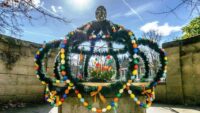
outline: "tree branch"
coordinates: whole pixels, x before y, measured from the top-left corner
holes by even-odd
[[[21,27],[24,25],[22,24],[24,21],[28,21],[31,25],[32,23],[32,21],[35,20],[43,18],[46,23],[48,19],[46,18],[51,18],[56,20],[60,22],[66,23],[70,23],[70,21],[65,18],[55,14],[41,6],[36,6],[33,2],[32,0],[2,0],[4,1],[0,2],[0,33],[2,33],[4,31],[8,31],[12,34],[16,35],[20,35],[22,31]],[[33,16],[31,13],[33,12],[37,12],[35,13],[42,15],[39,17]]]
[[[171,13],[175,15],[176,16],[178,15],[175,13],[177,9],[178,10],[180,7],[184,6],[184,5],[189,7],[190,9],[191,7],[190,16],[194,13],[194,11],[195,9],[198,13],[200,15],[198,7],[200,7],[200,0],[181,0],[179,4],[178,4],[174,7],[173,8],[169,8],[169,10],[160,12],[151,12],[149,13],[156,14],[167,14]]]

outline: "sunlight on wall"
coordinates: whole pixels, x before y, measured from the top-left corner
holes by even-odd
[[[50,111],[49,113],[58,113],[58,107],[53,107]]]

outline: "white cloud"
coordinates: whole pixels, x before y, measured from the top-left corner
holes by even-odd
[[[182,26],[171,26],[167,23],[163,24],[164,25],[159,25],[159,22],[157,21],[153,21],[155,22],[151,22],[144,25],[139,29],[144,32],[145,32],[145,33],[153,30],[154,31],[155,31],[163,36],[168,36],[172,33],[174,32],[178,32],[181,31]]]
[[[57,7],[53,5],[51,7],[51,11],[55,12],[53,13],[63,12],[63,8],[60,6]]]
[[[56,8],[53,4],[51,7],[51,9],[55,14],[57,12]]]
[[[62,10],[62,7],[60,6],[57,7],[59,8],[57,9]]]

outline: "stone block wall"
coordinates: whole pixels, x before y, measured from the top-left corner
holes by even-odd
[[[163,44],[163,46],[167,52],[168,54],[168,75],[166,80],[166,84],[160,84],[156,89],[156,100],[160,102],[174,104],[196,105],[200,105],[200,86],[198,85],[200,81],[200,36],[196,36],[189,39],[187,39],[180,41],[175,41]]]
[[[36,78],[34,68],[34,55],[36,51],[41,45],[34,43],[29,42],[16,39],[2,35],[0,35],[0,103],[6,103],[10,101],[15,101],[20,102],[18,101],[25,102],[43,102],[44,86],[41,85],[40,81]]]

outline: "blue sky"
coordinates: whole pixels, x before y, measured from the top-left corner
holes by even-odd
[[[108,19],[115,23],[123,25],[124,27],[133,31],[136,35],[136,37],[141,37],[143,32],[147,31],[151,29],[155,29],[159,31],[159,32],[163,34],[163,42],[171,40],[176,37],[181,35],[181,27],[187,24],[195,15],[189,16],[190,12],[189,8],[183,7],[176,10],[177,17],[173,14],[153,14],[149,12],[159,12],[166,11],[170,7],[175,7],[181,0],[36,0],[40,5],[42,7],[48,10],[52,13],[56,15],[62,15],[72,21],[68,24],[56,21],[54,19],[50,19],[46,22],[42,19],[34,20],[32,24],[28,24],[30,23],[25,21],[22,23],[24,24],[23,28],[24,32],[22,34],[19,38],[25,40],[40,43],[44,41],[50,41],[55,39],[59,39],[65,36],[69,32],[80,26],[85,24],[90,21],[95,20],[95,12],[96,8],[100,5],[104,5],[106,7],[108,15]]]

